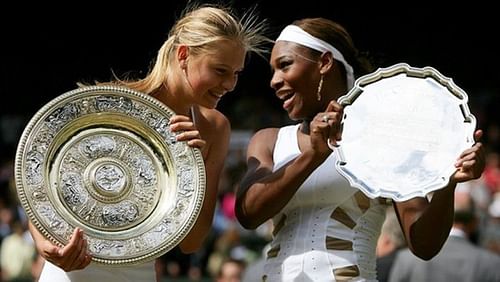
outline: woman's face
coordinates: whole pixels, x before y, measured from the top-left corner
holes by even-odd
[[[320,66],[317,60],[313,58],[308,49],[294,43],[283,41],[277,41],[274,46],[271,54],[270,63],[274,72],[271,81],[271,86],[276,92],[276,96],[283,101],[283,107],[288,113],[289,117],[293,120],[298,120],[312,118],[321,107],[320,102],[317,101],[317,90],[320,78],[319,70]]]
[[[235,88],[238,78],[239,73],[243,70],[245,58],[245,51],[243,47],[234,42],[226,41],[217,42],[217,48],[215,48],[209,53],[204,53],[197,56],[189,57],[188,62],[187,75],[189,83],[192,89],[195,102],[207,108],[215,108],[222,96]]]

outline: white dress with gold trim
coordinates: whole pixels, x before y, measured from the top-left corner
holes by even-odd
[[[381,227],[385,217],[386,203],[385,199],[370,199],[357,189],[350,186],[347,180],[335,170],[336,153],[332,153],[323,164],[316,169],[305,181],[284,209],[273,218],[274,227],[273,239],[264,270],[263,281],[372,281],[376,281],[376,261],[375,250]],[[276,170],[300,154],[297,138],[297,131],[300,125],[292,125],[281,128],[278,134],[273,155]]]

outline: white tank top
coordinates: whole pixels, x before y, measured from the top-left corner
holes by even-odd
[[[380,230],[385,217],[386,199],[370,199],[357,189],[350,186],[347,180],[339,174],[335,168],[336,155],[332,153],[305,181],[282,211],[273,217],[274,228],[271,248],[268,252],[264,272],[263,281],[376,281],[376,264],[375,249]],[[300,154],[297,136],[299,125],[291,125],[280,129],[277,138],[273,155],[275,171]]]

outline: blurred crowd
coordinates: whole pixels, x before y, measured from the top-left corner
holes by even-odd
[[[266,103],[267,98],[252,98],[243,99],[225,113],[231,121],[233,130],[229,155],[220,182],[218,202],[211,233],[203,249],[194,254],[186,255],[175,249],[158,258],[156,262],[158,281],[259,281],[251,275],[258,273],[266,247],[272,235],[272,226],[270,222],[265,224],[254,230],[247,230],[241,227],[237,221],[234,212],[235,190],[245,170],[245,156],[247,143],[255,130],[265,127],[282,125],[290,122],[283,113]],[[36,281],[44,260],[37,254],[27,228],[27,217],[17,198],[14,177],[14,163],[16,146],[25,126],[31,117],[0,114],[0,281]],[[457,189],[458,199],[465,195],[474,205],[474,216],[477,220],[474,229],[468,238],[473,245],[500,256],[500,116],[492,106],[499,103],[494,96],[476,97],[471,106],[471,112],[476,116],[479,128],[484,130],[483,142],[486,146],[487,158],[486,170],[480,179],[460,185]],[[382,233],[377,254],[380,258],[380,281],[389,281],[390,266],[399,258],[395,252],[404,249],[404,242],[389,230],[398,230],[396,224],[396,228],[384,227]],[[387,220],[394,220],[394,216],[388,215]],[[259,109],[259,113],[255,114],[255,109]],[[393,255],[389,260],[386,255]]]

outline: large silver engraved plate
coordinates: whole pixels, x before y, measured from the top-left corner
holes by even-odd
[[[203,202],[205,190],[205,168],[200,151],[176,140],[175,135],[169,128],[169,119],[174,113],[162,103],[147,95],[124,88],[109,86],[92,86],[73,90],[55,98],[38,111],[25,128],[18,146],[15,164],[15,174],[18,196],[31,221],[44,236],[59,246],[67,244],[75,227],[83,229],[94,262],[112,265],[136,264],[154,259],[175,247],[189,232],[198,216]]]
[[[432,67],[415,68],[403,63],[386,68],[382,68],[371,74],[362,77],[357,80],[353,89],[347,94],[339,98],[338,102],[344,106],[343,128],[342,139],[336,151],[337,155],[336,169],[349,180],[352,186],[356,187],[370,197],[387,197],[399,202],[415,197],[422,197],[428,193],[445,187],[449,183],[449,178],[455,171],[454,163],[462,151],[474,144],[473,134],[477,123],[467,106],[468,98],[465,92],[453,83],[452,79],[445,77]]]

